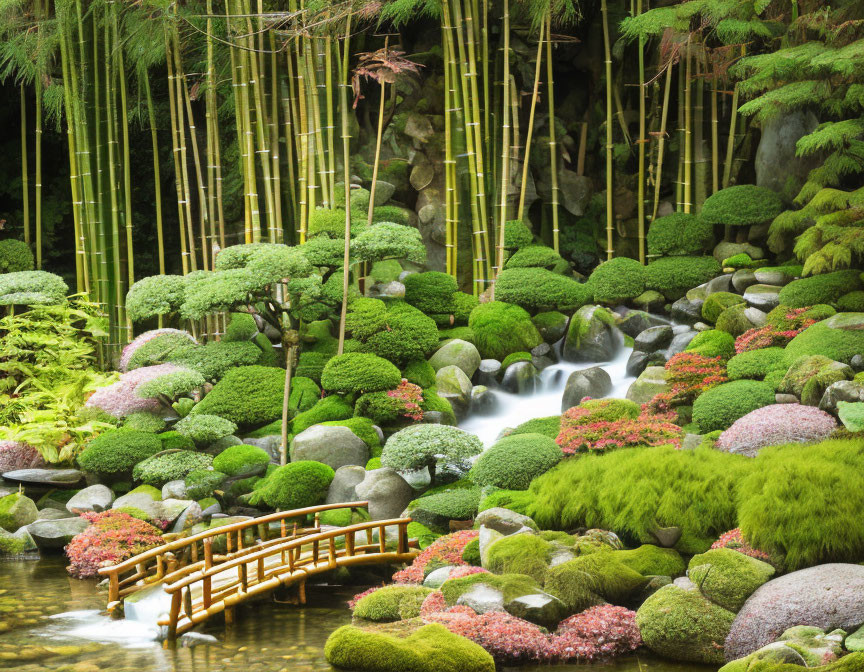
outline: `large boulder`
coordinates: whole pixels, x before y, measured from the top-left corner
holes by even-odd
[[[748,287],[744,292],[743,296],[746,302],[751,306],[766,312],[771,310],[780,304],[779,294],[781,287],[773,285],[761,284],[756,284]]]
[[[810,625],[828,631],[838,628],[850,631],[864,623],[864,565],[833,563],[803,569],[770,581],[759,588],[746,602],[735,618],[725,642],[725,656],[728,661],[743,657],[778,639],[788,628],[798,625]]]
[[[10,481],[27,484],[40,485],[56,488],[73,488],[84,481],[84,475],[81,471],[74,469],[65,469],[34,468],[30,469],[21,469],[2,473],[3,478]]]
[[[797,151],[797,143],[800,138],[809,134],[818,126],[819,122],[815,115],[809,110],[800,111],[795,110],[773,117],[762,124],[760,139],[755,158],[756,184],[789,196],[794,195],[806,180],[809,173],[816,166],[815,157],[801,157]]]
[[[414,491],[405,479],[394,470],[389,468],[383,468],[367,471],[364,480],[355,486],[355,491],[358,497],[369,502],[368,510],[372,520],[383,520],[399,518],[410,502],[414,497]]]
[[[364,466],[369,459],[369,450],[367,444],[348,428],[343,426],[314,425],[294,436],[291,445],[291,461],[311,460],[326,464],[335,470],[346,465]]]
[[[61,550],[70,542],[73,537],[87,529],[89,522],[79,517],[54,520],[39,520],[28,525],[27,529],[32,538],[39,549],[50,551]]]
[[[766,562],[753,558],[728,548],[717,548],[695,556],[690,560],[687,577],[697,585],[702,594],[715,603],[733,612],[737,612],[752,593],[771,578],[775,572],[774,567]]]
[[[502,388],[508,392],[515,394],[529,394],[533,393],[540,383],[539,372],[533,363],[529,361],[518,361],[509,365],[504,372],[500,384]]]
[[[366,471],[364,467],[355,465],[346,465],[335,470],[335,474],[329,488],[326,503],[330,504],[350,502],[359,500],[356,491],[356,486],[363,481],[366,475]]]
[[[657,394],[668,390],[668,385],[666,381],[666,372],[664,366],[648,366],[630,386],[626,394],[626,398],[639,404],[643,404],[649,401]]]
[[[36,545],[26,526],[13,533],[8,532],[0,527],[0,557],[14,557],[24,555],[38,550]]]
[[[500,507],[494,507],[480,512],[475,518],[475,528],[485,527],[499,532],[503,535],[509,535],[520,531],[526,528],[536,530],[538,525],[528,516]]]
[[[100,512],[110,508],[115,498],[111,489],[104,485],[100,484],[96,484],[79,491],[67,502],[66,507],[69,512],[76,515],[81,513],[90,512]]]
[[[597,366],[575,371],[570,374],[566,383],[562,398],[561,411],[563,412],[579,404],[584,397],[598,398],[606,396],[612,390],[613,384],[610,376],[602,367]]]
[[[560,621],[567,616],[567,608],[559,598],[544,592],[540,592],[516,597],[505,604],[506,611],[516,617],[536,624],[551,630],[555,629]]]
[[[436,371],[448,366],[458,366],[470,379],[480,366],[481,356],[476,346],[469,342],[459,339],[453,339],[446,343],[434,353],[429,362]]]
[[[10,532],[14,532],[38,519],[38,508],[33,500],[21,493],[13,493],[0,499],[0,527]]]
[[[469,410],[472,384],[470,379],[461,368],[455,365],[448,365],[436,371],[436,385],[438,394],[449,400],[457,416],[464,415]]]
[[[572,317],[569,324],[563,347],[563,359],[570,361],[582,361],[601,362],[610,361],[614,356],[621,342],[621,336],[615,325],[615,318],[612,312],[603,307],[587,305],[580,308]]]

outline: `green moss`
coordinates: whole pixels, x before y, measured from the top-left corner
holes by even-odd
[[[259,333],[256,321],[252,315],[248,313],[231,313],[228,325],[222,339],[224,341],[250,341]]]
[[[693,421],[705,432],[728,428],[738,419],[752,411],[775,402],[774,389],[766,383],[752,380],[737,380],[714,387],[702,393],[693,404]]]
[[[552,439],[556,439],[560,431],[560,420],[561,416],[548,416],[550,417],[535,418],[519,425],[510,432],[510,436],[525,434],[541,434]]]
[[[735,354],[735,338],[727,332],[715,329],[701,332],[692,339],[685,349],[688,352],[693,352],[708,357],[720,357],[724,359],[731,359]]]
[[[373,621],[386,622],[418,617],[420,613],[420,606],[424,599],[434,590],[422,586],[406,585],[392,585],[381,588],[357,601],[354,610],[355,617]]]
[[[291,391],[289,397],[289,409],[295,412],[303,412],[312,408],[321,399],[321,389],[314,380],[300,376],[293,376],[291,380]]]
[[[425,495],[409,503],[407,509],[412,518],[438,532],[446,533],[449,529],[449,521],[460,521],[471,520],[477,515],[481,492],[479,488],[473,487],[451,487],[434,493]]]
[[[603,303],[616,305],[637,297],[645,291],[645,267],[636,260],[625,257],[617,257],[602,263],[594,270],[588,280],[588,286],[593,295],[595,301]]]
[[[728,548],[717,548],[693,557],[688,565],[688,576],[699,588],[703,595],[715,603],[733,612],[739,611],[749,596],[774,575],[775,569],[771,565]]]
[[[133,478],[137,481],[160,487],[171,480],[182,480],[190,473],[195,470],[208,468],[212,465],[213,457],[209,455],[186,450],[173,452],[156,455],[138,463],[133,470]]]
[[[529,351],[544,341],[531,320],[530,315],[521,307],[497,301],[481,304],[472,311],[468,324],[474,333],[474,342],[483,357],[502,360],[511,352]]]
[[[186,496],[197,501],[212,496],[215,490],[218,489],[227,478],[226,474],[209,469],[198,469],[189,473],[185,478]]]
[[[369,471],[382,468],[381,458],[380,457],[374,457],[369,459],[364,468]]]
[[[767,266],[770,262],[766,260],[753,260],[747,253],[743,253],[736,254],[722,261],[723,268],[746,269],[756,269]]]
[[[231,368],[256,364],[261,356],[261,350],[256,344],[250,341],[235,342],[231,341],[212,341],[202,346],[191,345],[173,350],[170,354],[166,356],[165,361],[197,371],[207,380],[214,382],[220,380]]]
[[[636,620],[645,645],[656,653],[674,660],[719,665],[724,662],[723,646],[736,614],[710,602],[697,591],[689,591],[674,585],[667,585],[649,597],[638,610]]]
[[[747,315],[748,307],[746,303],[741,303],[732,306],[723,311],[719,316],[716,322],[716,329],[724,331],[736,338],[754,327]]]
[[[505,508],[527,516],[534,503],[534,496],[528,491],[502,490],[496,490],[482,499],[478,507],[478,513],[493,508]]]
[[[344,207],[344,196],[343,194],[342,208],[330,209],[318,207],[313,210],[309,213],[308,230],[308,236],[311,237],[319,235],[323,235],[332,238],[344,238],[346,215]],[[352,192],[352,206],[354,205]]]
[[[481,566],[481,560],[479,538],[473,539],[465,546],[461,557],[464,562],[470,565],[477,566]]]
[[[796,309],[782,304],[776,307],[769,312],[766,319],[766,324],[772,326],[781,331],[801,329],[806,321],[818,322],[826,319],[836,314],[837,311],[832,307],[826,304],[817,304],[804,310],[798,315]]]
[[[396,388],[401,381],[401,373],[398,368],[386,360],[376,355],[367,353],[349,353],[338,355],[329,361],[325,367],[321,377],[322,388],[328,391],[348,393],[353,392],[367,392],[382,391]]]
[[[297,415],[292,422],[292,433],[296,435],[313,425],[328,421],[345,420],[353,417],[354,409],[347,401],[338,395],[331,395],[321,399],[310,409]]]
[[[146,494],[154,501],[161,501],[162,497],[161,490],[158,488],[148,484],[141,484],[134,488],[129,490],[127,494]]]
[[[161,416],[154,413],[146,412],[135,412],[126,416],[123,422],[123,428],[133,430],[151,433],[158,433],[163,431],[166,426],[166,422]]]
[[[322,463],[311,461],[297,461],[277,468],[258,485],[250,500],[251,505],[263,503],[275,509],[289,510],[313,506],[322,502],[326,496],[328,488],[335,475],[333,469]]]
[[[732,357],[727,364],[727,374],[730,380],[748,379],[763,380],[771,371],[781,371],[785,373],[786,368],[784,348],[779,347],[770,347],[743,352]]]
[[[448,400],[438,395],[435,387],[423,389],[423,401],[421,404],[421,408],[424,412],[429,411],[437,412],[442,414],[442,423],[446,425],[456,425],[457,421],[452,406]]]
[[[502,438],[481,454],[475,462],[471,472],[472,480],[481,486],[493,486],[505,489],[516,490],[526,490],[533,479],[555,466],[564,457],[561,449],[553,439],[542,434],[530,433],[522,433]]]
[[[854,378],[854,372],[848,365],[840,364],[829,358],[818,355],[800,357],[792,362],[778,388],[778,392],[797,395],[803,404],[814,406],[818,405],[826,389],[833,383]]]
[[[380,448],[381,444],[380,438],[370,419],[365,417],[355,417],[342,420],[326,421],[318,424],[329,426],[340,426],[347,427],[373,451]]]
[[[632,593],[646,584],[648,579],[626,565],[616,560],[614,553],[607,551],[600,551],[580,556],[549,569],[546,579],[545,587],[547,591],[562,600],[571,613],[580,612],[587,608],[606,601],[617,605],[625,602]]]
[[[405,208],[393,205],[381,205],[373,208],[373,223],[388,222],[399,224],[405,226],[411,225],[411,220],[410,211]],[[404,167],[400,167],[398,171],[404,174]],[[406,166],[403,162],[400,166]],[[386,180],[386,175],[382,178]]]
[[[320,383],[322,371],[328,362],[335,354],[328,352],[304,351],[300,354],[295,370],[296,376],[309,378],[315,382]]]
[[[354,409],[355,417],[365,417],[375,424],[381,427],[392,429],[408,424],[409,420],[405,415],[405,403],[397,398],[389,396],[387,391],[380,391],[363,394],[357,399]]]
[[[34,268],[34,257],[29,245],[25,242],[15,239],[8,238],[0,241],[0,273],[10,273],[26,271],[32,271]]]
[[[514,304],[532,312],[556,310],[569,311],[577,309],[591,300],[591,292],[587,285],[582,284],[574,279],[543,268],[509,268],[502,271],[498,276],[495,287],[495,296],[498,301]]]
[[[763,658],[759,652],[755,652],[746,657],[732,661],[720,668],[719,672],[801,672],[804,667],[796,664],[778,662],[768,654]],[[827,664],[806,668],[819,672],[859,672],[864,666],[864,653],[858,652],[846,655],[839,659]]]
[[[779,195],[770,189],[753,185],[737,185],[719,190],[705,200],[700,216],[703,221],[711,225],[746,226],[761,224],[771,221],[783,211],[783,203]]]
[[[195,406],[190,414],[203,414],[216,415],[231,421],[240,427],[245,427],[265,424],[282,416],[282,399],[285,381],[285,370],[260,366],[243,366],[229,370],[204,399]]]
[[[495,672],[495,664],[492,656],[470,640],[454,634],[439,624],[430,624],[421,627],[407,637],[401,638],[373,631],[369,631],[347,625],[336,630],[328,638],[324,650],[327,661],[338,667],[365,672]]]
[[[532,361],[532,356],[530,352],[516,352],[508,355],[505,358],[502,363],[502,369],[506,369],[508,367],[512,364],[523,361]]]
[[[454,306],[453,301],[453,295],[458,289],[457,280],[452,276],[445,273],[434,271],[410,274],[404,279],[405,291],[405,301],[427,314],[450,314]]]
[[[206,414],[194,414],[181,419],[175,426],[176,431],[192,440],[196,445],[205,446],[232,434],[237,430],[237,425],[233,422],[219,416]]]
[[[182,350],[195,345],[194,339],[188,332],[177,330],[171,330],[159,334],[141,344],[132,354],[126,366],[126,370],[130,371],[139,368],[167,362],[172,353],[178,349]]]
[[[245,444],[231,446],[213,458],[213,468],[224,473],[229,476],[249,475],[255,473],[263,473],[270,461],[270,456],[266,451],[256,446]]]
[[[536,267],[545,268],[550,270],[562,261],[562,257],[552,248],[542,245],[529,245],[523,247],[509,257],[505,264],[505,269],[516,268]]]
[[[77,458],[78,464],[84,471],[111,476],[124,474],[130,472],[136,464],[154,455],[162,450],[162,443],[156,435],[150,433],[124,429],[117,429],[108,431],[89,441],[85,449]]]
[[[674,577],[684,574],[686,566],[680,554],[674,549],[661,547],[650,544],[646,544],[634,549],[613,551],[614,559],[644,576],[665,576]]]
[[[864,291],[858,290],[842,295],[837,301],[838,310],[842,312],[864,312]]]
[[[821,355],[840,362],[848,364],[855,355],[864,353],[864,330],[851,330],[832,328],[829,320],[820,322],[809,327],[790,341],[785,350],[787,363],[791,365],[795,360],[805,355]]]
[[[358,329],[358,320],[352,320],[352,334],[359,341],[357,351],[377,355],[399,366],[411,361],[424,358],[431,354],[439,344],[439,335],[435,321],[412,306],[402,302],[389,302],[379,319],[367,321],[362,329]]]
[[[674,213],[670,215],[658,218],[651,223],[647,236],[648,254],[658,256],[686,256],[702,254],[709,249],[713,243],[713,226],[695,215],[682,213]]]
[[[478,584],[484,584],[503,592],[505,603],[523,595],[534,594],[542,591],[539,583],[530,576],[518,574],[473,574],[461,578],[449,579],[443,583],[440,589],[448,605],[455,605],[459,597]]]
[[[402,377],[412,383],[424,388],[435,386],[436,380],[436,371],[426,359],[419,359],[408,363],[402,368]]]
[[[554,343],[561,339],[566,332],[566,328],[568,320],[568,316],[558,311],[546,311],[537,314],[532,317],[532,321],[537,328],[544,340],[548,343]]]
[[[716,323],[721,314],[729,307],[746,303],[742,296],[728,292],[715,292],[707,297],[702,306],[701,312],[703,319],[710,323]]]
[[[397,281],[403,269],[400,263],[394,259],[375,262],[372,266],[367,277],[374,283],[387,283]]]
[[[460,326],[447,329],[439,329],[439,343],[446,340],[453,339],[458,339],[466,341],[473,344],[475,341],[474,331],[470,328],[466,326]]]
[[[510,220],[505,223],[504,238],[504,247],[508,250],[516,250],[529,245],[533,242],[534,236],[530,229],[522,221],[516,220]]]
[[[779,296],[780,304],[794,308],[813,306],[817,304],[836,304],[840,297],[850,292],[862,289],[861,272],[856,270],[842,270],[792,281],[781,289]]]
[[[458,326],[463,326],[467,325],[471,313],[479,304],[479,299],[473,295],[462,292],[456,292],[453,296],[453,323]]]
[[[706,282],[719,274],[722,270],[719,263],[711,256],[699,257],[682,256],[661,258],[649,264],[644,268],[646,289],[656,290],[664,295],[667,300],[674,301],[683,297],[688,290]]]
[[[496,541],[489,546],[486,556],[486,568],[496,574],[517,574],[529,576],[539,583],[543,583],[546,577],[548,569],[548,563],[555,548],[551,543],[536,535],[528,534],[517,534],[504,537]]]

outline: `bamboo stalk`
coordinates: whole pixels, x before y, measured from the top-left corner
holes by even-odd
[[[378,114],[375,152],[373,164],[373,170],[372,179],[370,187],[370,197],[367,212],[367,225],[371,226],[373,219],[373,215],[380,159],[383,132],[385,101],[385,83],[383,79],[380,82],[380,98]],[[389,35],[385,39],[385,44],[384,49],[386,55],[388,47]],[[346,190],[349,188],[346,183]]]
[[[503,0],[503,65],[502,128],[501,164],[500,205],[499,233],[495,269],[495,281],[503,268],[504,258],[505,232],[507,217],[507,204],[510,176],[510,87],[511,83],[510,70],[510,25],[509,0]],[[494,301],[495,287],[495,282],[492,283],[491,297]]]
[[[645,43],[644,37],[640,35],[638,49],[639,87],[639,132],[638,165],[639,174],[638,179],[637,208],[639,248],[639,261],[644,265],[646,260],[645,237],[646,232],[645,211],[645,181],[646,159],[646,145],[648,141],[646,135],[645,73],[644,55]],[[642,0],[637,0],[636,15],[642,15]]]
[[[654,193],[654,201],[651,219],[652,224],[657,217],[662,180],[662,171],[663,167],[667,122],[668,116],[673,64],[670,60],[667,66],[667,70],[666,74],[658,144],[658,149],[657,166],[655,178]]]
[[[343,271],[342,300],[340,310],[339,335],[338,339],[337,354],[342,354],[344,350],[345,328],[348,300],[350,259],[351,214],[350,199],[350,137],[348,95],[349,59],[349,54],[351,23],[351,12],[347,17],[342,49],[342,63],[340,85],[341,134],[343,147],[343,174],[345,206],[345,223],[343,257]]]
[[[684,136],[685,142],[684,146],[683,181],[683,209],[685,213],[690,213],[692,209],[692,156],[693,152],[692,145],[692,108],[691,103],[692,93],[691,84],[692,60],[690,39],[688,39],[686,46],[684,78]]]
[[[165,275],[165,259],[162,202],[161,187],[161,174],[159,158],[157,125],[149,80],[145,72],[142,78],[148,113],[148,118],[150,127],[153,158],[154,188],[154,196],[159,274]],[[160,328],[161,326],[161,315],[160,317]]]
[[[715,67],[712,79],[711,98],[711,127],[712,149],[711,153],[712,161],[712,194],[719,190],[720,177],[719,162],[719,132],[718,93],[718,76]]]
[[[551,206],[553,233],[553,248],[557,253],[560,249],[559,242],[559,200],[558,169],[557,164],[558,156],[555,123],[554,71],[552,54],[551,7],[547,12],[546,22],[547,50],[546,66],[547,70],[547,95],[549,103],[549,121],[550,127],[549,134],[551,182]],[[580,155],[582,159],[584,165],[584,155]]]
[[[26,91],[24,82],[22,81],[19,86],[20,100],[20,127],[21,161],[22,197],[22,214],[24,233],[24,242],[29,245],[31,241],[30,219],[29,208],[30,201],[29,188],[29,175],[27,141],[27,126]]]
[[[525,151],[523,158],[523,167],[520,188],[520,195],[516,218],[518,222],[524,219],[524,210],[529,168],[530,153],[533,134],[536,105],[539,97],[540,74],[542,61],[542,52],[544,41],[545,22],[541,23],[540,30],[538,37],[538,46],[536,54],[535,73],[529,114],[528,127],[526,133]]]
[[[604,47],[606,86],[606,199],[607,259],[612,259],[614,253],[613,246],[613,164],[612,109],[613,91],[611,49],[609,33],[607,0],[601,0],[601,9],[604,39]]]
[[[694,196],[693,211],[698,215],[706,198],[706,191],[708,182],[707,167],[707,158],[705,154],[704,123],[704,83],[701,54],[697,52],[694,57],[695,65],[695,95],[696,99],[693,108],[694,160]]]

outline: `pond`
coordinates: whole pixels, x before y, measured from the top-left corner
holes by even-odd
[[[218,643],[172,648],[152,640],[138,624],[121,620],[112,620],[103,613],[105,598],[92,581],[81,581],[67,576],[63,557],[54,556],[38,560],[0,562],[0,668],[23,672],[97,672],[101,670],[120,672],[309,672],[316,670],[336,670],[324,659],[323,646],[328,636],[334,629],[351,621],[351,614],[344,602],[363,587],[322,587],[308,589],[308,606],[296,607],[265,600],[239,610],[236,624],[229,630],[218,617],[198,631],[218,638]],[[572,670],[614,672],[709,672],[714,668],[672,663],[641,654],[602,664],[556,666],[555,670]],[[536,670],[547,666],[532,666],[513,669]]]

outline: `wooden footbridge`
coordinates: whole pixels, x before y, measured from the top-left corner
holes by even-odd
[[[188,537],[177,538],[116,565],[100,569],[99,574],[108,579],[108,610],[114,613],[128,596],[150,586],[161,584],[163,589],[171,598],[167,617],[158,621],[159,626],[167,626],[169,637],[176,637],[219,613],[224,613],[227,625],[233,622],[236,605],[274,591],[281,586],[296,586],[300,604],[305,603],[305,583],[310,576],[348,566],[410,562],[417,555],[416,542],[409,541],[407,528],[410,518],[370,521],[344,527],[320,528],[320,513],[331,509],[368,507],[368,501],[324,505],[276,513],[216,527]],[[314,515],[312,527],[298,527],[297,520],[304,521]],[[395,545],[386,541],[388,528],[395,531]]]

